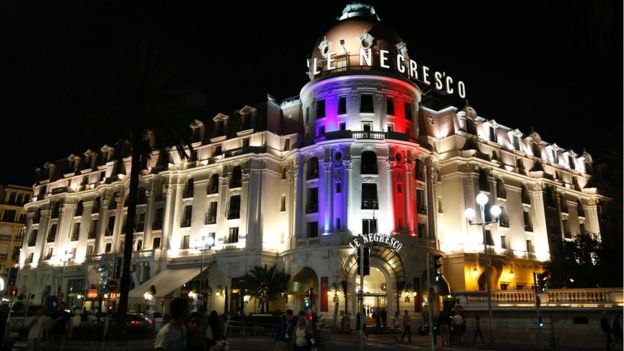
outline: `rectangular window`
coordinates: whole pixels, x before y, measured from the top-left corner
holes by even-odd
[[[341,189],[342,187],[340,182],[337,182],[335,186],[335,192],[337,193],[341,193]]]
[[[190,235],[183,235],[180,248],[183,249],[189,249],[190,243]]]
[[[586,232],[585,226],[584,222],[580,222],[579,224],[580,230],[580,234],[585,234]]]
[[[529,253],[534,253],[534,249],[533,247],[532,240],[526,240],[526,251]]]
[[[336,226],[335,226],[337,230],[341,230],[341,220],[340,218],[336,218]]]
[[[486,230],[486,245],[490,246],[494,246],[493,238],[492,237],[491,230]]]
[[[514,150],[520,150],[520,146],[519,137],[515,136],[513,136],[512,139]]]
[[[280,206],[280,211],[282,212],[286,211],[286,195],[282,195],[281,197]]]
[[[339,99],[338,114],[341,115],[347,114],[346,100],[346,96],[340,96]]]
[[[53,224],[52,224],[48,233],[47,241],[48,243],[56,241],[55,240],[55,239],[57,228],[57,224],[55,223]]]
[[[159,249],[161,244],[161,238],[159,237],[154,237],[153,240],[152,248],[155,249]]]
[[[372,122],[368,121],[363,121],[362,124],[362,130],[366,132],[368,132],[372,130]]]
[[[360,109],[360,113],[374,113],[373,95],[369,94],[362,94],[361,96]]]
[[[105,236],[112,236],[114,231],[115,220],[115,216],[110,216],[108,222],[108,227],[107,225]]]
[[[53,249],[54,248],[50,247],[48,248],[47,249],[46,254],[44,258],[44,260],[50,260],[53,254]]]
[[[508,249],[507,241],[507,237],[505,235],[501,235],[500,238],[501,244],[501,248],[504,249]]]
[[[31,252],[28,256],[27,260],[26,261],[27,264],[29,264],[33,262],[34,258],[34,253]]]
[[[377,184],[371,183],[363,183],[362,186],[362,198],[361,209],[378,209]]]
[[[230,197],[230,204],[228,214],[228,219],[239,219],[240,217],[240,202],[241,198],[240,195],[234,195]]]
[[[16,261],[19,260],[20,250],[21,252],[21,247],[17,246],[14,246],[12,255],[12,259]]]
[[[291,140],[289,139],[285,139],[284,142],[284,150],[287,151],[291,149]]]
[[[364,235],[368,234],[377,233],[377,220],[375,219],[363,219],[362,222],[362,234]]]
[[[239,239],[239,228],[237,227],[231,227],[233,228],[229,228],[229,230],[227,238],[225,240],[225,244],[228,244],[237,243]]]
[[[422,189],[417,189],[416,192],[416,198],[417,212],[421,214],[426,214],[427,211],[425,197],[425,191]]]
[[[80,231],[80,222],[75,222],[77,223],[74,223],[71,237],[71,241],[76,241],[79,239]]]
[[[307,198],[306,209],[306,213],[314,213],[318,212],[318,188],[314,187],[315,188],[308,188]]]
[[[496,129],[494,127],[490,126],[489,129],[489,140],[492,142],[497,142],[497,140]]]
[[[325,105],[325,100],[317,100],[316,105],[316,119],[323,118],[326,116]]]
[[[184,208],[184,213],[181,224],[181,227],[189,227],[191,226],[192,212],[192,205],[186,205]]]
[[[339,125],[340,132],[341,131],[345,131],[346,129],[346,124],[345,122],[341,122]]]
[[[250,143],[250,138],[244,138],[243,141],[243,148],[245,148],[249,147]]]
[[[570,227],[568,219],[563,219],[562,221],[564,232],[564,236],[566,239],[570,239],[572,238],[571,234]]]
[[[317,137],[321,137],[325,135],[325,126],[320,126],[318,129],[317,133]]]
[[[94,254],[94,245],[88,245],[87,248],[86,255],[89,256],[93,256]]]
[[[387,115],[389,115],[394,116],[395,114],[394,102],[393,98],[388,98],[387,101]]]
[[[152,224],[152,229],[157,230],[162,229],[163,225],[164,217],[164,208],[157,208],[155,212],[155,216],[154,220]]]
[[[307,227],[307,237],[310,238],[314,238],[318,237],[318,222],[308,222]]]
[[[408,120],[412,120],[412,104],[406,102],[404,105],[405,115],[405,119]]]
[[[387,131],[389,132],[393,132],[394,130],[394,125],[392,123],[388,123],[387,126]]]
[[[37,236],[38,234],[38,230],[36,229],[32,229],[29,237],[28,246],[35,246],[36,244]]]
[[[137,213],[136,231],[137,232],[144,232],[145,226],[145,217],[146,217],[145,213],[139,213],[138,215]]]
[[[216,201],[212,201],[211,203],[210,201],[208,212],[206,218],[205,224],[216,224],[218,203]]]
[[[526,231],[532,232],[533,231],[532,222],[530,214],[528,210],[525,210],[523,213],[524,224],[525,230]]]
[[[112,244],[113,243],[110,242],[106,243],[105,248],[105,253],[110,253],[112,250]]]

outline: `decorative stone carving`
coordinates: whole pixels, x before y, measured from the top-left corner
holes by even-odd
[[[362,177],[361,182],[364,183],[377,183],[378,180],[377,177],[372,176],[368,176],[366,177]]]
[[[241,177],[243,182],[248,182],[250,178],[250,171],[248,170],[243,170],[241,173]]]
[[[350,160],[344,160],[342,161],[343,163],[343,167],[344,165],[345,169],[350,170],[352,169],[352,161]]]

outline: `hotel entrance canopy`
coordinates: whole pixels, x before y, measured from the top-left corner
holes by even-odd
[[[160,272],[137,287],[129,292],[129,298],[134,299],[143,299],[145,294],[152,285],[156,288],[156,292],[155,297],[163,297],[180,287],[200,274],[200,269],[197,267],[186,267],[182,268],[168,268]],[[206,270],[207,266],[203,268]]]

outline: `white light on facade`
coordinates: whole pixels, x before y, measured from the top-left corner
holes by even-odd
[[[466,218],[468,221],[472,221],[474,218],[476,214],[475,210],[471,208],[467,208],[464,212],[465,219]]]
[[[493,217],[498,218],[502,212],[502,211],[501,207],[497,205],[493,205],[490,210],[490,212]]]

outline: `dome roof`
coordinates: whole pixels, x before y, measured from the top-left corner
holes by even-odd
[[[360,63],[360,49],[371,49],[372,67],[365,68],[373,71],[378,64],[380,50],[387,50],[388,65],[393,68],[396,66],[396,55],[401,54],[406,60],[408,58],[406,45],[394,30],[380,20],[372,6],[359,3],[351,3],[346,6],[339,18],[339,22],[318,39],[313,48],[310,63],[310,74],[311,78],[318,74],[333,72],[343,72],[347,70],[362,70]],[[332,66],[336,69],[328,69],[327,62],[329,58],[333,59]],[[313,66],[316,61],[316,67]]]

